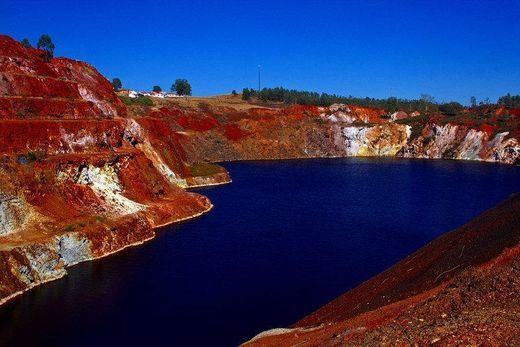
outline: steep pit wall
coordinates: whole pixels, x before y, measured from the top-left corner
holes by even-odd
[[[102,257],[153,238],[157,227],[197,216],[211,209],[212,205],[206,197],[181,189],[192,184],[190,173],[182,148],[176,143],[174,129],[160,118],[134,120],[128,116],[126,107],[114,93],[109,82],[88,64],[64,58],[55,58],[45,62],[41,51],[24,47],[6,36],[0,36],[0,164],[0,304],[30,288],[65,275],[67,267],[85,261]],[[209,176],[199,184],[228,181],[228,174],[223,168],[217,176]]]
[[[432,119],[422,124],[414,113],[406,118],[402,115],[388,117],[379,111],[346,105],[334,105],[329,108],[321,108],[309,106],[301,106],[278,110],[255,108],[241,112],[229,110],[210,110],[206,107],[201,108],[200,113],[191,116],[191,123],[187,124],[179,115],[170,117],[184,130],[179,133],[179,142],[185,150],[187,162],[280,159],[326,157],[381,156],[417,158],[470,160],[515,164],[520,163],[520,145],[515,131],[491,131],[483,126],[451,124],[446,116],[442,120],[445,124],[437,123]],[[206,127],[197,126],[197,116],[200,124],[212,124]],[[406,119],[408,123],[400,123],[402,119]]]
[[[406,145],[398,155],[403,157],[412,158],[421,158],[471,160],[516,164],[520,164],[520,145],[518,139],[509,136],[509,132],[503,132],[495,134],[466,126],[448,124],[444,125],[439,125],[434,123],[430,123],[425,126],[418,138],[408,140]]]
[[[156,169],[153,163],[139,150],[107,154],[103,153],[63,154],[25,163],[19,163],[19,157],[4,158],[0,171],[2,189],[0,207],[1,215],[0,252],[4,261],[0,263],[0,303],[16,294],[43,282],[64,275],[66,267],[82,261],[98,258],[150,239],[155,235],[153,228],[200,215],[213,207],[208,199],[198,194],[189,193],[174,185]]]

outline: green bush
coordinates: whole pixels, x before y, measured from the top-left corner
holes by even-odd
[[[154,105],[153,101],[150,97],[146,96],[142,96],[144,97],[140,97],[134,98],[132,99],[134,103],[135,104],[145,106],[152,106]]]
[[[125,95],[119,95],[119,99],[125,104],[127,105],[131,105],[133,104],[132,100],[133,99]]]
[[[146,96],[142,96],[135,98],[130,98],[129,96],[123,95],[119,95],[120,100],[125,104],[130,106],[133,105],[150,106],[154,106],[153,100],[150,97]]]
[[[460,103],[456,102],[449,102],[451,103],[447,103],[441,104],[439,106],[439,110],[447,115],[455,115],[461,112],[464,108]]]

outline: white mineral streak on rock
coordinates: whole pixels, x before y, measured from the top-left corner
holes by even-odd
[[[321,118],[331,123],[346,123],[350,124],[356,121],[362,121],[352,114],[350,108],[345,104],[334,104],[327,109],[323,109],[323,111],[320,115]]]
[[[32,219],[33,219],[36,213],[32,207],[28,205],[23,197],[17,196],[13,196],[4,192],[0,191],[0,236],[14,233],[26,224]]]
[[[78,263],[92,259],[93,257],[90,246],[91,246],[91,242],[85,237],[78,233],[68,233],[59,237],[59,253],[64,262],[65,265],[68,266],[74,265]]]
[[[366,148],[368,145],[367,134],[370,128],[364,127],[347,127],[342,129],[342,133],[344,138],[344,149],[347,156],[356,156],[360,154],[362,148]]]
[[[113,107],[107,102],[103,100],[101,100],[95,97],[95,96],[91,91],[80,84],[79,86],[78,84],[78,90],[82,98],[93,103],[102,113],[106,115],[113,116],[117,115],[117,112],[114,107]],[[86,75],[85,78],[87,77]]]
[[[188,187],[187,181],[181,178],[166,164],[150,142],[143,129],[135,120],[131,119],[127,123],[125,130],[125,138],[135,140],[139,143],[135,146],[140,149],[153,164],[155,168],[159,170],[172,184],[185,188]]]
[[[349,113],[351,113],[351,111],[348,105],[339,103],[338,103],[331,105],[329,108],[330,112],[335,113],[333,112],[341,111]]]
[[[402,111],[397,111],[390,115],[390,120],[393,121],[399,120],[402,119],[408,118],[408,114]]]
[[[490,140],[486,132],[473,129],[467,129],[460,126],[447,124],[443,126],[433,124],[424,128],[423,135],[408,144],[400,155],[404,157],[413,158],[446,158],[462,160],[470,160],[494,162],[498,162],[512,164],[516,163],[520,158],[520,147],[516,138],[506,138],[508,134],[507,132],[497,134],[494,138]]]
[[[24,249],[23,253],[29,261],[31,275],[24,277],[31,282],[27,284],[37,281],[45,282],[54,279],[62,277],[66,273],[62,263],[59,258],[56,247],[53,244],[50,248],[48,244],[36,244]],[[35,279],[34,273],[37,277]]]
[[[411,133],[411,127],[404,125],[381,125],[370,127],[346,127],[341,130],[343,141],[343,148],[347,156],[393,156],[405,146]]]
[[[425,150],[426,158],[441,158],[443,153],[444,153],[449,149],[451,149],[456,141],[458,126],[456,125],[447,124],[442,126],[433,125],[431,129],[431,137],[432,139],[426,147]]]
[[[80,131],[76,133],[68,133],[62,128],[60,128],[61,141],[60,141],[62,145],[66,146],[68,148],[64,148],[62,152],[75,152],[75,150],[83,150],[88,147],[94,147],[96,144],[96,138],[89,133],[84,131]]]
[[[489,146],[493,154],[492,160],[502,162],[502,163],[513,164],[520,160],[520,146],[517,139],[513,138],[504,139],[509,133],[507,132],[496,134],[494,139],[490,142]]]
[[[123,190],[116,171],[112,165],[106,164],[102,167],[96,167],[89,164],[89,165],[82,168],[77,179],[77,183],[88,185],[93,191],[104,199],[111,209],[111,212],[121,215],[130,214],[146,209],[146,206],[133,201],[122,195],[122,190]]]
[[[473,160],[482,160],[480,154],[485,146],[484,143],[487,139],[487,134],[481,131],[477,131],[474,129],[469,130],[464,139],[461,143],[457,150],[456,159]]]

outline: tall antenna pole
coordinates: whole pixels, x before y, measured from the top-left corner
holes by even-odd
[[[261,65],[258,65],[258,92],[260,92],[261,88]]]

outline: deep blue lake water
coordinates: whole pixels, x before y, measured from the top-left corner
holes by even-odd
[[[267,329],[288,326],[358,284],[383,270],[441,234],[461,225],[520,189],[520,171],[518,167],[468,162],[392,159],[353,159],[225,163],[233,178],[233,184],[198,190],[211,198],[215,207],[210,213],[198,219],[163,229],[155,240],[99,261],[81,264],[71,269],[68,277],[35,289],[0,308],[0,341],[1,345],[62,346],[119,345],[166,346],[234,346]]]

